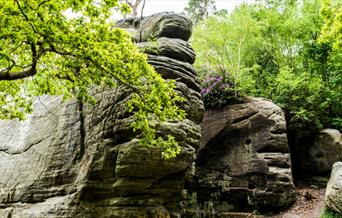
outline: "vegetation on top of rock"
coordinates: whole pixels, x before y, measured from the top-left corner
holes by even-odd
[[[32,97],[46,94],[53,95],[62,95],[66,98],[74,97],[87,102],[94,102],[93,98],[88,94],[88,90],[95,85],[102,85],[112,87],[119,85],[125,86],[133,91],[131,98],[128,105],[130,111],[135,113],[135,120],[132,124],[133,128],[142,132],[143,138],[142,142],[147,145],[158,145],[163,148],[165,157],[173,157],[179,150],[174,139],[170,137],[166,140],[156,137],[154,121],[162,122],[167,120],[180,119],[184,118],[185,112],[175,105],[183,100],[174,91],[174,80],[165,80],[148,64],[146,55],[140,53],[133,44],[129,35],[122,30],[113,27],[114,23],[109,19],[113,9],[126,11],[127,5],[119,4],[118,0],[110,1],[105,0],[99,1],[91,0],[79,1],[71,0],[57,1],[1,0],[0,17],[0,47],[0,119],[24,118],[25,113],[31,112]]]
[[[229,81],[221,76],[208,76],[204,81],[202,86],[201,93],[204,105],[206,109],[209,109],[220,108],[227,105],[231,104],[240,103],[243,101],[240,96],[236,95],[236,91],[234,88],[233,84]]]
[[[234,85],[234,89],[241,95],[248,95],[266,97],[282,107],[286,114],[289,129],[312,127],[316,128],[331,127],[342,130],[342,75],[341,24],[341,9],[339,1],[296,1],[274,1],[258,2],[254,4],[243,4],[231,13],[221,13],[210,17],[197,24],[194,29],[192,44],[196,52],[197,57],[195,65],[203,82],[207,76],[221,76]]]

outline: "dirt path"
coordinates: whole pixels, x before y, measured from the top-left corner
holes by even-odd
[[[319,218],[321,214],[324,207],[324,200],[325,190],[324,188],[318,189],[311,188],[307,187],[302,187],[304,188],[298,188],[297,191],[297,199],[295,204],[287,210],[278,215],[272,217],[277,218]]]

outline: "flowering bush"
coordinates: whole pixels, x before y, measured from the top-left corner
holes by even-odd
[[[242,101],[236,93],[233,84],[228,81],[228,79],[226,79],[221,76],[208,76],[203,83],[201,93],[205,108],[208,109],[220,108],[229,104],[233,104],[238,103]]]

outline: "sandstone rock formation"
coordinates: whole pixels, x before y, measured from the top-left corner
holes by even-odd
[[[297,138],[298,139],[292,146],[292,154],[294,167],[299,177],[325,176],[329,174],[332,168],[333,163],[340,161],[342,161],[342,139],[341,134],[338,130],[334,129],[325,129],[319,132],[312,132],[305,135],[305,133],[301,133]]]
[[[130,127],[131,118],[126,109],[126,102],[131,91],[122,87],[112,90],[98,88],[92,92],[97,100],[96,106],[85,105],[75,100],[63,102],[57,97],[44,96],[35,100],[33,113],[25,122],[13,121],[0,121],[0,217],[119,217],[180,217],[182,206],[184,184],[194,176],[194,161],[200,138],[200,125],[204,109],[201,99],[196,73],[191,65],[194,61],[194,53],[187,41],[191,34],[191,22],[184,16],[171,13],[162,13],[142,19],[123,21],[121,26],[136,29],[136,41],[143,43],[146,51],[154,49],[146,49],[152,42],[146,42],[147,39],[156,39],[160,53],[150,53],[149,61],[164,78],[175,79],[178,93],[187,100],[180,106],[189,114],[184,121],[165,123],[159,127],[159,134],[170,134],[175,137],[182,149],[181,153],[177,158],[165,161],[161,159],[159,149],[141,146]]]
[[[326,207],[329,209],[342,215],[342,162],[335,162],[333,166],[330,179],[327,186],[325,199]]]
[[[141,50],[147,54],[149,63],[165,78],[176,80],[176,91],[187,100],[179,106],[187,112],[187,118],[180,122],[167,122],[158,126],[158,135],[172,134],[181,146],[182,152],[174,159],[162,161],[159,149],[141,146],[138,142],[140,137],[129,128],[132,118],[126,107],[126,103],[131,93],[129,88],[119,87],[110,90],[98,87],[91,91],[97,101],[95,106],[86,105],[76,100],[63,102],[60,97],[43,96],[34,100],[34,112],[24,121],[13,120],[0,122],[0,217],[90,217],[133,217],[170,218],[211,217],[227,211],[280,210],[289,206],[294,200],[294,190],[284,116],[280,108],[265,99],[250,99],[245,103],[228,106],[222,109],[207,111],[202,126],[202,140],[200,126],[204,112],[197,75],[192,65],[195,59],[195,54],[188,42],[192,26],[190,20],[184,16],[172,13],[161,13],[143,18],[133,18],[120,21],[117,25],[130,31],[133,39]]]
[[[133,38],[136,42],[140,42],[151,41],[164,37],[180,39],[184,41],[188,41],[191,36],[192,32],[192,22],[186,17],[178,14],[166,12],[162,12],[143,18],[131,18],[120,20],[117,24],[117,26],[128,29],[133,33]]]
[[[310,171],[315,175],[323,175],[331,172],[332,166],[335,162],[342,161],[342,139],[341,134],[338,130],[332,129],[324,129],[316,136],[313,144],[309,148],[308,152],[302,158],[302,163],[305,168]]]
[[[295,191],[292,178],[290,156],[287,141],[285,119],[282,110],[271,102],[260,98],[253,98],[244,103],[227,106],[221,109],[206,110],[202,124],[202,134],[201,145],[197,161],[195,181],[193,189],[197,194],[197,200],[202,210],[217,214],[228,211],[278,211],[288,207],[295,201]]]

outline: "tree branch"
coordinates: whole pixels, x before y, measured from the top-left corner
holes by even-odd
[[[32,24],[29,19],[27,15],[26,15],[21,7],[21,6],[18,0],[14,0],[16,3],[21,13],[25,18],[28,22],[30,26],[35,33],[37,33],[37,32]]]
[[[34,76],[37,72],[37,65],[38,61],[40,58],[47,50],[45,49],[41,46],[38,52],[35,44],[31,43],[32,62],[31,63],[29,69],[23,71],[15,72],[11,72],[11,70],[15,65],[16,67],[15,62],[12,61],[13,64],[8,68],[5,69],[0,72],[0,80],[15,80],[22,79],[27,77]]]
[[[106,69],[101,65],[95,61],[90,57],[80,56],[76,54],[69,52],[63,51],[59,51],[52,45],[50,45],[50,49],[46,51],[48,51],[53,52],[60,55],[67,56],[72,56],[76,58],[80,58],[86,60],[90,62],[97,68],[101,70],[107,74],[111,75],[118,84],[121,84],[133,90],[133,92],[137,93],[142,100],[144,101],[144,97],[142,96],[140,91],[138,88],[127,83]]]

